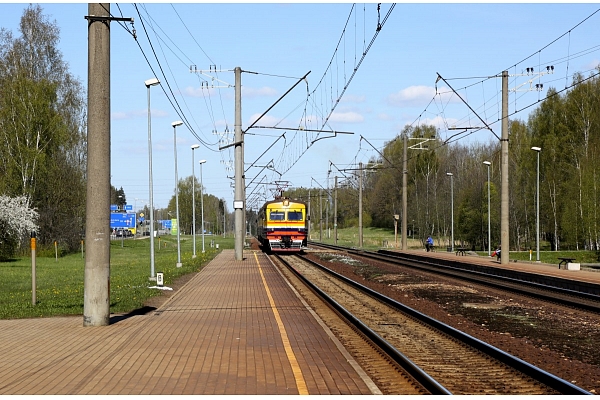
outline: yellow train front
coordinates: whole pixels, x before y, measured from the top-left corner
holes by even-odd
[[[258,238],[265,252],[300,252],[307,244],[307,229],[308,225],[307,216],[307,208],[305,203],[300,201],[281,198],[265,203],[259,212],[258,217]]]

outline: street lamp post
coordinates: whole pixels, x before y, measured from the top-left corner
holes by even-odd
[[[176,206],[176,210],[177,232],[177,257],[178,255],[176,267],[182,267],[181,258],[180,235],[181,226],[180,225],[179,211],[178,192],[178,184],[177,161],[176,138],[176,127],[181,125],[184,123],[180,121],[171,122],[174,129],[174,150],[175,172],[175,184]]]
[[[540,237],[539,226],[539,172],[540,162],[539,160],[541,149],[540,147],[531,147],[531,151],[532,150],[537,152],[537,175],[536,198],[536,262],[540,262],[539,235]]]
[[[196,234],[195,211],[195,183],[194,160],[194,150],[200,147],[197,143],[191,146],[192,154],[192,206],[193,222],[192,227],[193,243],[193,253],[192,258],[196,258]]]
[[[122,227],[121,230],[121,239],[122,237],[121,245],[122,249],[124,246],[124,241],[125,231]],[[121,195],[118,196],[119,199],[123,199],[123,196]]]
[[[151,129],[151,120],[150,97],[150,87],[157,85],[161,82],[157,78],[152,78],[145,81],[145,85],[147,88],[148,110],[148,142],[149,164],[149,203],[150,225],[151,229],[150,236],[150,280],[155,280],[154,240],[154,219],[153,188],[152,165],[152,152]]]
[[[207,160],[201,160],[199,161],[200,167],[200,175],[201,197],[201,219],[202,249],[202,253],[206,252],[205,251],[205,234],[203,206],[203,194],[202,173],[202,165],[207,162],[205,161]]]
[[[488,199],[488,205],[487,209],[488,215],[488,256],[491,256],[491,220],[490,213],[491,215],[490,208],[490,170],[491,162],[487,161],[483,161],[483,162],[487,167],[487,171],[488,177],[487,181]]]
[[[453,195],[453,174],[449,172],[448,171],[445,175],[450,176],[451,184],[451,251],[454,252],[454,216]]]

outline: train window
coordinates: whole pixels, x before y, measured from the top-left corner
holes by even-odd
[[[284,220],[284,217],[285,215],[283,211],[271,211],[270,214],[270,220],[275,221],[280,221]]]
[[[303,220],[302,211],[288,211],[288,220],[291,221],[301,221]]]

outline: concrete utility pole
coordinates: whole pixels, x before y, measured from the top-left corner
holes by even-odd
[[[408,250],[407,241],[407,222],[408,218],[407,213],[407,156],[407,136],[406,132],[403,136],[403,171],[402,184],[403,186],[402,193],[402,240],[401,249],[404,251]]]
[[[310,236],[311,232],[311,225],[310,227],[311,221],[310,215],[311,213],[311,192],[309,188],[308,195],[308,210],[306,218],[307,218],[307,240],[311,240]]]
[[[319,222],[319,230],[320,228],[319,237],[319,241],[322,242],[323,237],[323,222],[322,203],[322,191],[323,190],[319,189],[319,217],[320,215]]]
[[[235,176],[234,203],[234,209],[235,225],[234,232],[235,240],[234,247],[236,260],[243,260],[243,252],[245,224],[245,215],[244,196],[245,188],[244,177],[243,142],[243,135],[241,127],[241,68],[237,66],[234,70],[235,76],[235,114],[234,131],[235,137],[234,141],[235,145],[234,150]]]
[[[502,113],[501,136],[501,258],[501,265],[509,264],[509,253],[510,249],[509,234],[509,180],[508,176],[509,172],[509,156],[508,152],[509,148],[508,137],[508,71],[502,71]]]
[[[86,231],[85,250],[83,326],[109,326],[110,308],[109,290],[110,282],[110,27],[110,3],[88,5],[88,68],[88,72],[87,169]]]
[[[334,178],[334,244],[337,245],[337,216],[337,196],[338,178],[336,175]]]
[[[363,218],[362,211],[363,207],[362,202],[363,202],[362,195],[362,190],[363,186],[362,182],[363,174],[363,166],[362,162],[359,162],[359,218],[358,222],[359,226],[359,230],[358,247],[361,248],[363,247]]]

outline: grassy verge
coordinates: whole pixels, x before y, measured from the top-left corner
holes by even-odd
[[[376,250],[384,248],[392,249],[401,247],[401,236],[395,237],[394,230],[389,230],[376,228],[363,228],[363,248],[367,250]],[[600,264],[598,260],[598,254],[594,251],[540,251],[540,262],[545,263],[558,265],[558,257],[572,257],[576,259],[575,262],[586,263],[595,263]],[[341,246],[352,247],[358,247],[358,228],[345,228],[343,229],[338,229],[338,237],[337,244]],[[509,256],[510,260],[527,261],[536,261],[536,250],[531,251],[511,251]],[[422,249],[424,252],[424,246],[420,240],[409,237],[407,243],[409,250],[415,250]],[[330,230],[330,236],[323,228],[322,242],[330,244],[334,244],[333,229]],[[311,240],[318,242],[320,233],[318,229],[313,229],[311,236]],[[436,251],[446,251],[447,245],[440,246],[438,240],[436,240]],[[478,251],[477,254],[487,257],[487,251]],[[547,245],[543,244],[542,248]]]
[[[0,262],[0,319],[9,319],[83,314],[85,261],[80,253],[57,258],[51,257],[36,257],[36,304],[32,305],[32,265],[30,257],[22,258],[7,262]],[[137,240],[129,239],[123,241],[117,240],[111,242],[110,297],[110,313],[128,312],[140,308],[148,298],[162,294],[160,289],[150,289],[157,283],[150,280],[150,240],[146,238]],[[202,253],[202,241],[200,236],[196,240],[196,258],[192,258],[193,248],[192,236],[180,236],[182,268],[177,268],[177,237],[163,237],[155,240],[155,272],[164,272],[164,285],[167,286],[181,276],[198,271],[223,248],[233,248],[233,238],[205,236],[205,253]],[[210,245],[214,239],[215,247]],[[220,248],[216,250],[216,243]]]

